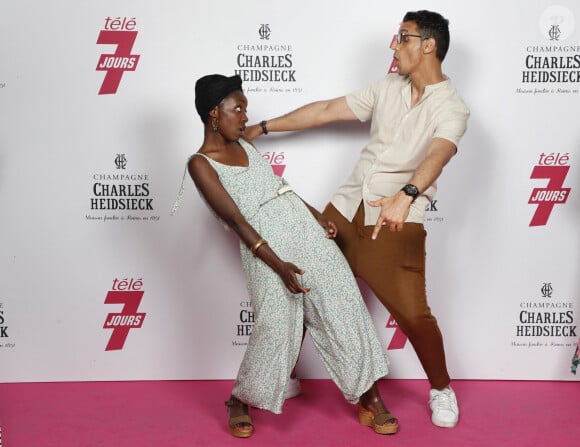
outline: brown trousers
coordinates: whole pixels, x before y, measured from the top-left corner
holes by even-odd
[[[427,303],[425,273],[425,248],[426,232],[422,224],[406,223],[403,230],[395,233],[383,228],[375,241],[371,239],[374,226],[364,226],[364,208],[362,202],[351,224],[332,204],[328,204],[323,214],[335,222],[338,228],[338,234],[336,241],[348,261],[355,276],[365,281],[396,321],[411,342],[426,373],[432,388],[441,389],[447,386],[450,381],[446,365],[442,336],[436,320]]]

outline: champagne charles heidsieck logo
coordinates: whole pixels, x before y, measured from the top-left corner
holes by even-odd
[[[298,85],[299,79],[295,65],[293,48],[291,44],[278,42],[274,37],[274,33],[270,25],[264,22],[256,27],[256,41],[236,44],[235,55],[234,73],[240,76],[245,85],[246,93],[256,92],[261,93],[265,92],[272,93],[302,93],[302,88]]]
[[[517,94],[544,95],[558,95],[567,94],[578,95],[580,91],[580,44],[571,42],[569,38],[573,35],[575,24],[575,18],[572,12],[564,6],[552,5],[544,10],[539,19],[539,30],[544,41],[526,44],[525,49],[521,57],[520,85],[516,90]]]
[[[121,17],[112,18],[108,16],[105,20],[103,28],[100,32],[97,41],[97,45],[106,45],[114,47],[114,53],[102,53],[97,64],[96,70],[105,72],[105,76],[99,91],[98,95],[113,94],[117,93],[123,74],[128,71],[135,71],[141,55],[132,54],[133,47],[138,34],[136,30],[137,23],[135,18]]]
[[[125,153],[119,153],[114,156],[112,163],[114,169],[110,172],[96,173],[91,176],[91,196],[89,200],[89,212],[85,215],[86,220],[95,221],[160,221],[160,216],[156,215],[151,195],[150,176],[145,173],[133,173],[128,170],[130,159]]]
[[[425,208],[425,224],[436,223],[442,223],[446,218],[440,213],[439,206],[439,199],[435,198],[428,203]]]
[[[570,348],[578,338],[575,317],[575,300],[571,298],[560,298],[551,282],[544,282],[538,286],[538,296],[521,301],[517,310],[516,322],[513,334],[515,338],[512,342],[512,347],[523,348]]]
[[[10,341],[9,330],[6,313],[5,312],[4,303],[0,302],[0,348],[14,348],[15,344]]]
[[[251,335],[255,321],[255,317],[252,304],[249,300],[240,302],[240,309],[238,314],[238,318],[234,327],[234,332],[233,334],[236,338],[232,342],[232,346],[247,346],[249,337]]]

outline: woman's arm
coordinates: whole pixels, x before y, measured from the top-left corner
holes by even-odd
[[[220,219],[234,231],[246,246],[253,249],[254,255],[258,257],[276,272],[281,278],[288,289],[293,293],[308,293],[309,289],[302,287],[296,275],[305,273],[293,264],[280,259],[267,243],[257,244],[262,238],[258,232],[247,222],[234,201],[222,185],[217,174],[206,159],[200,156],[193,156],[188,165],[188,171],[198,190],[208,205]]]

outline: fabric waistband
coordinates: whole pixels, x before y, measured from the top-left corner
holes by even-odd
[[[259,207],[261,207],[273,200],[289,192],[293,192],[293,188],[289,185],[284,185],[276,191],[275,195],[267,199],[263,202],[259,204]]]

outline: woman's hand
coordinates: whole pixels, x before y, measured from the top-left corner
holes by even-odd
[[[288,262],[282,262],[280,266],[275,270],[280,277],[289,291],[294,294],[298,294],[300,293],[305,294],[309,293],[310,289],[303,287],[297,275],[303,275],[304,271],[299,268],[292,263]]]
[[[338,233],[338,229],[336,225],[333,221],[329,219],[323,214],[302,199],[301,199],[306,206],[322,228],[325,230],[327,238],[335,238]]]
[[[326,233],[326,237],[332,239],[336,237],[338,233],[338,229],[334,221],[327,218],[324,214],[319,213],[316,217],[317,220],[320,225],[324,229]]]

